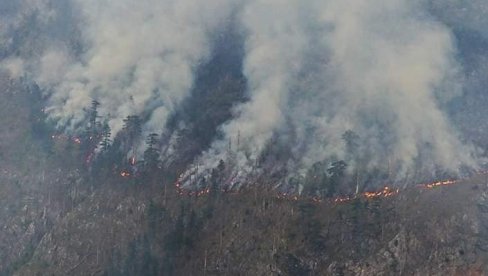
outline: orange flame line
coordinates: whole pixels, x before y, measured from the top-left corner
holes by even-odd
[[[337,203],[346,203],[358,198],[373,199],[386,198],[398,195],[400,193],[400,189],[394,189],[386,186],[381,189],[376,191],[367,191],[356,195],[350,196],[339,196],[331,199],[327,199],[328,202]],[[179,195],[197,196],[197,197],[209,194],[211,189],[205,188],[204,190],[196,191],[191,191],[182,187],[181,188],[181,183],[185,180],[182,173],[175,183],[175,187]],[[292,201],[305,200],[311,200],[312,202],[319,203],[324,201],[324,199],[320,197],[306,197],[295,194],[281,193],[276,196],[276,198],[288,200]],[[432,189],[437,187],[448,186],[456,184],[462,180],[447,179],[449,180],[436,181],[431,183],[421,184],[415,185],[419,188],[428,189]],[[222,189],[222,192],[227,193],[232,192]],[[235,192],[231,194],[239,194],[239,192]]]

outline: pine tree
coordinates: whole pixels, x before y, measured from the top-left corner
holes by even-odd
[[[92,99],[92,103],[90,108],[88,112],[89,122],[87,129],[88,135],[92,139],[97,136],[100,124],[97,121],[98,117],[99,119],[98,112],[98,106],[101,104],[97,101]]]
[[[146,142],[147,148],[144,153],[144,157],[145,165],[149,168],[153,168],[157,166],[158,166],[160,159],[159,140],[158,134],[154,133],[152,133],[147,136]]]
[[[142,131],[142,123],[138,115],[132,115],[123,120],[124,124],[123,130],[125,131],[126,137],[130,144],[132,144],[137,140],[140,138]]]
[[[98,119],[98,106],[101,104],[97,101],[93,99],[90,109],[87,111],[88,115],[88,123],[84,132],[83,132],[77,137],[72,137],[76,142],[80,144],[80,150],[88,168],[91,168],[92,162],[95,155],[95,150],[99,145],[101,141],[101,132],[102,126]]]
[[[132,115],[123,120],[124,124],[123,128],[123,132],[121,133],[122,143],[122,151],[126,153],[131,152],[129,151],[134,151],[134,147],[136,146],[140,139],[142,134],[142,122],[139,116],[135,115]]]
[[[111,130],[109,125],[105,122],[103,126],[102,127],[101,136],[102,134],[102,139],[100,143],[101,149],[101,153],[107,153],[109,150],[112,142],[110,138],[111,136]]]

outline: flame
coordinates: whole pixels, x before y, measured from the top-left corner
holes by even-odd
[[[372,199],[392,197],[399,194],[401,190],[388,187],[390,186],[386,186],[381,189],[376,191],[367,191],[359,194],[344,196],[340,196],[329,199],[325,199],[321,197],[307,197],[295,194],[282,193],[275,196],[279,199],[283,199],[292,201],[305,200],[309,200],[315,203],[319,203],[325,200],[329,202],[338,203],[345,203],[358,198]],[[210,194],[210,188],[206,188],[198,190],[190,190],[182,187],[182,183],[185,183],[195,172],[189,173],[181,173],[175,183],[175,188],[178,194],[198,197]],[[437,181],[430,183],[419,184],[415,187],[423,189],[432,189],[439,187],[454,185],[459,183],[462,180],[449,179],[447,180]],[[238,177],[239,173],[237,173],[226,180],[221,190],[224,193],[239,194],[239,191],[232,189],[235,179]],[[80,137],[71,137],[61,134],[52,134],[51,139],[70,141],[77,144],[83,143]],[[122,170],[119,174],[125,178],[132,177],[131,173],[126,170]],[[88,164],[93,160],[94,153],[90,153],[84,161]],[[136,164],[136,156],[129,157],[129,164],[133,166]],[[488,171],[481,171],[476,174],[479,175],[488,174]],[[90,140],[95,139],[91,135]]]
[[[86,156],[85,161],[86,165],[90,165],[91,161],[92,161],[95,154],[96,153],[92,152],[90,153]]]
[[[300,199],[299,195],[296,194],[282,193],[275,196],[279,199],[283,199],[291,201],[298,201]]]
[[[345,196],[347,197],[338,197],[334,199],[333,200],[334,203],[343,203],[351,201],[351,200],[355,198],[351,197]],[[317,201],[320,202],[322,201]]]
[[[127,178],[131,176],[131,174],[127,171],[125,170],[121,172],[120,175],[125,178]]]
[[[428,189],[434,189],[432,188],[443,186],[447,186],[451,185],[456,184],[460,181],[458,180],[445,180],[443,181],[439,181],[431,183],[421,185],[425,188]]]
[[[370,199],[382,197],[389,197],[395,195],[399,193],[399,189],[396,189],[394,190],[387,186],[385,186],[382,190],[375,192],[366,192],[362,194],[365,198]]]
[[[338,196],[330,199],[326,199],[317,196],[311,197],[294,194],[284,193],[278,193],[275,197],[278,199],[282,199],[292,201],[307,200],[317,204],[325,201],[338,204],[349,202],[356,199],[363,198],[368,200],[386,198],[392,197],[397,195],[400,193],[400,189],[396,188],[396,189],[386,186],[381,189],[376,191],[367,191],[359,194],[344,196]],[[198,197],[206,195],[210,193],[210,189],[206,188],[202,190],[190,190],[182,187],[182,183],[190,176],[182,172],[175,183],[175,189],[179,195],[195,196]],[[417,185],[416,187],[424,189],[432,189],[438,187],[454,185],[462,181],[460,180],[449,179],[447,180],[437,181],[435,182]],[[224,193],[239,194],[239,191],[232,191],[227,188],[229,187],[223,187],[220,191]],[[234,177],[231,177],[232,180]]]
[[[54,134],[50,137],[54,140],[59,140],[70,141],[77,144],[81,144],[82,142],[81,138],[79,137],[71,137],[61,134]]]

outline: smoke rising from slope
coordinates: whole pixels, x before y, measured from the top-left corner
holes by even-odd
[[[412,167],[415,160],[426,152],[427,165],[439,164],[442,168],[454,171],[463,164],[474,165],[471,158],[471,151],[461,144],[456,133],[449,125],[447,117],[441,108],[443,102],[448,101],[461,92],[457,75],[457,65],[454,61],[455,51],[451,34],[445,26],[428,18],[419,5],[411,1],[363,1],[359,2],[343,1],[331,1],[322,8],[321,23],[331,26],[331,31],[322,36],[324,47],[329,54],[329,64],[324,71],[324,102],[320,103],[325,112],[316,117],[315,136],[319,138],[312,141],[304,160],[308,164],[323,160],[334,151],[341,158],[346,158],[341,146],[341,134],[350,129],[357,133],[368,151],[376,152],[369,163],[375,165],[382,163],[388,158],[402,170]],[[310,99],[311,106],[317,104],[316,99]]]
[[[446,26],[430,18],[422,3],[401,0],[391,1],[328,1],[301,3],[290,1],[285,5],[281,2],[254,2],[247,7],[242,18],[248,34],[247,40],[246,75],[251,85],[251,100],[237,109],[237,118],[222,128],[227,138],[221,143],[215,143],[213,147],[202,159],[203,163],[210,161],[212,166],[225,155],[225,141],[239,136],[243,144],[238,150],[238,166],[253,163],[273,134],[288,135],[289,128],[283,128],[283,122],[286,118],[292,123],[298,145],[294,151],[299,164],[292,164],[293,170],[310,167],[314,163],[332,158],[347,159],[342,134],[349,130],[356,132],[360,138],[361,151],[354,154],[368,160],[368,166],[380,166],[390,162],[403,178],[421,158],[423,166],[433,170],[438,166],[445,170],[456,171],[463,165],[474,166],[474,149],[461,143],[455,129],[450,126],[448,119],[442,108],[443,104],[461,94],[458,66],[454,59],[456,52],[451,32]],[[262,13],[276,15],[271,20]],[[291,9],[283,10],[283,5]]]
[[[51,45],[45,48],[36,64],[36,79],[50,94],[48,111],[51,117],[58,120],[60,128],[65,126],[73,130],[86,118],[83,109],[91,99],[95,99],[101,103],[100,115],[109,118],[109,124],[115,134],[122,128],[122,119],[129,115],[141,114],[148,118],[145,128],[148,132],[152,131],[161,132],[168,116],[188,94],[192,86],[193,72],[196,66],[207,59],[211,47],[210,40],[217,27],[224,24],[232,9],[232,2],[223,0],[201,1],[150,1],[140,2],[127,0],[123,1],[72,1],[73,8],[72,12],[76,11],[80,20],[77,24],[80,34],[81,54],[77,56],[70,55],[65,45]]]
[[[233,139],[237,144],[236,137],[239,136],[238,155],[238,166],[242,169],[251,164],[257,159],[278,126],[282,125],[285,119],[288,96],[301,65],[307,40],[304,23],[307,14],[300,1],[250,1],[241,12],[240,18],[246,37],[245,47],[247,52],[244,64],[244,73],[248,80],[250,100],[235,109],[236,118],[223,126],[222,130],[226,138],[220,141],[216,141],[209,152],[204,155],[201,162],[212,166],[221,159],[225,159],[229,139]]]
[[[248,83],[248,101],[234,108],[234,117],[219,128],[224,136],[216,141],[195,161],[208,169],[229,158],[229,140],[232,141],[233,155],[240,170],[249,171],[266,149],[279,140],[290,149],[290,161],[285,165],[290,173],[301,173],[317,162],[343,159],[353,166],[364,162],[368,168],[389,166],[401,179],[419,166],[426,170],[457,171],[461,166],[477,167],[476,149],[463,141],[445,110],[449,103],[463,96],[463,84],[467,80],[459,54],[454,29],[477,31],[486,40],[486,5],[481,1],[466,3],[460,1],[394,0],[355,1],[349,0],[304,1],[292,0],[213,0],[115,1],[77,0],[20,0],[16,2],[0,2],[5,15],[0,22],[0,48],[6,57],[0,65],[14,76],[27,75],[35,80],[47,95],[49,116],[58,122],[59,127],[74,131],[87,119],[84,109],[93,98],[100,102],[100,115],[107,118],[114,135],[122,128],[122,120],[129,115],[143,115],[145,132],[163,132],[169,117],[190,94],[197,67],[208,60],[217,34],[226,28],[230,21],[236,22],[245,42],[244,73]],[[347,147],[342,136],[347,130],[356,133],[358,146],[353,150]],[[36,40],[26,30],[34,26],[32,17],[40,34]],[[37,41],[34,48],[27,45],[32,41]]]

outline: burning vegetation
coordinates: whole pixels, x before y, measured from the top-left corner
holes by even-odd
[[[146,175],[152,171],[162,169],[161,152],[161,142],[158,135],[154,133],[148,135],[146,141],[147,148],[141,161],[137,161],[136,148],[141,139],[142,132],[141,125],[141,119],[137,116],[129,116],[124,122],[123,131],[112,140],[110,130],[107,124],[99,122],[97,112],[98,102],[93,101],[89,114],[89,122],[84,132],[77,136],[71,136],[63,134],[53,134],[51,137],[54,141],[76,145],[78,149],[84,155],[85,166],[91,170],[95,170],[101,166],[112,167],[112,172],[125,179],[138,178],[142,175]],[[227,180],[221,176],[217,181],[214,177],[200,178],[197,167],[196,170],[187,170],[178,177],[174,185],[176,193],[181,196],[201,197],[216,192],[231,194],[239,194],[241,190],[239,183],[248,180],[238,171],[231,172]],[[400,193],[400,189],[386,185],[380,189],[360,192],[356,186],[356,192],[348,194],[330,193],[319,195],[308,194],[295,191],[287,192],[281,192],[277,188],[275,192],[275,198],[293,201],[309,201],[314,203],[327,202],[336,204],[347,203],[357,199],[371,200],[394,197]],[[343,160],[331,164],[327,171],[331,179],[339,179],[344,176],[347,166]],[[420,189],[430,189],[457,184],[462,180],[449,179],[414,185]],[[320,175],[320,169],[315,168],[310,181],[319,181],[324,177]],[[222,160],[218,167],[213,171],[212,175],[217,171],[224,172],[225,164]],[[125,152],[130,152],[129,158],[123,158]],[[349,137],[350,133],[344,136]]]
[[[376,191],[368,191],[351,195],[332,197],[334,198],[327,198],[306,196],[297,194],[281,193],[276,192],[276,198],[293,201],[308,201],[316,203],[326,202],[339,204],[351,202],[353,200],[362,198],[369,200],[373,200],[397,196],[402,191],[398,188],[393,188],[386,186],[381,189]],[[185,182],[185,177],[182,173],[178,178],[174,185],[175,189],[179,195],[194,196],[198,197],[208,195],[210,192],[210,188],[205,188],[200,190],[196,190],[191,187],[183,188],[181,183]],[[436,181],[431,183],[419,184],[415,186],[421,189],[432,189],[439,187],[449,186],[460,183],[462,180],[454,180],[450,180]],[[225,189],[221,189],[220,192],[225,193],[229,193],[230,191]],[[239,194],[239,190],[231,192],[235,194]]]

